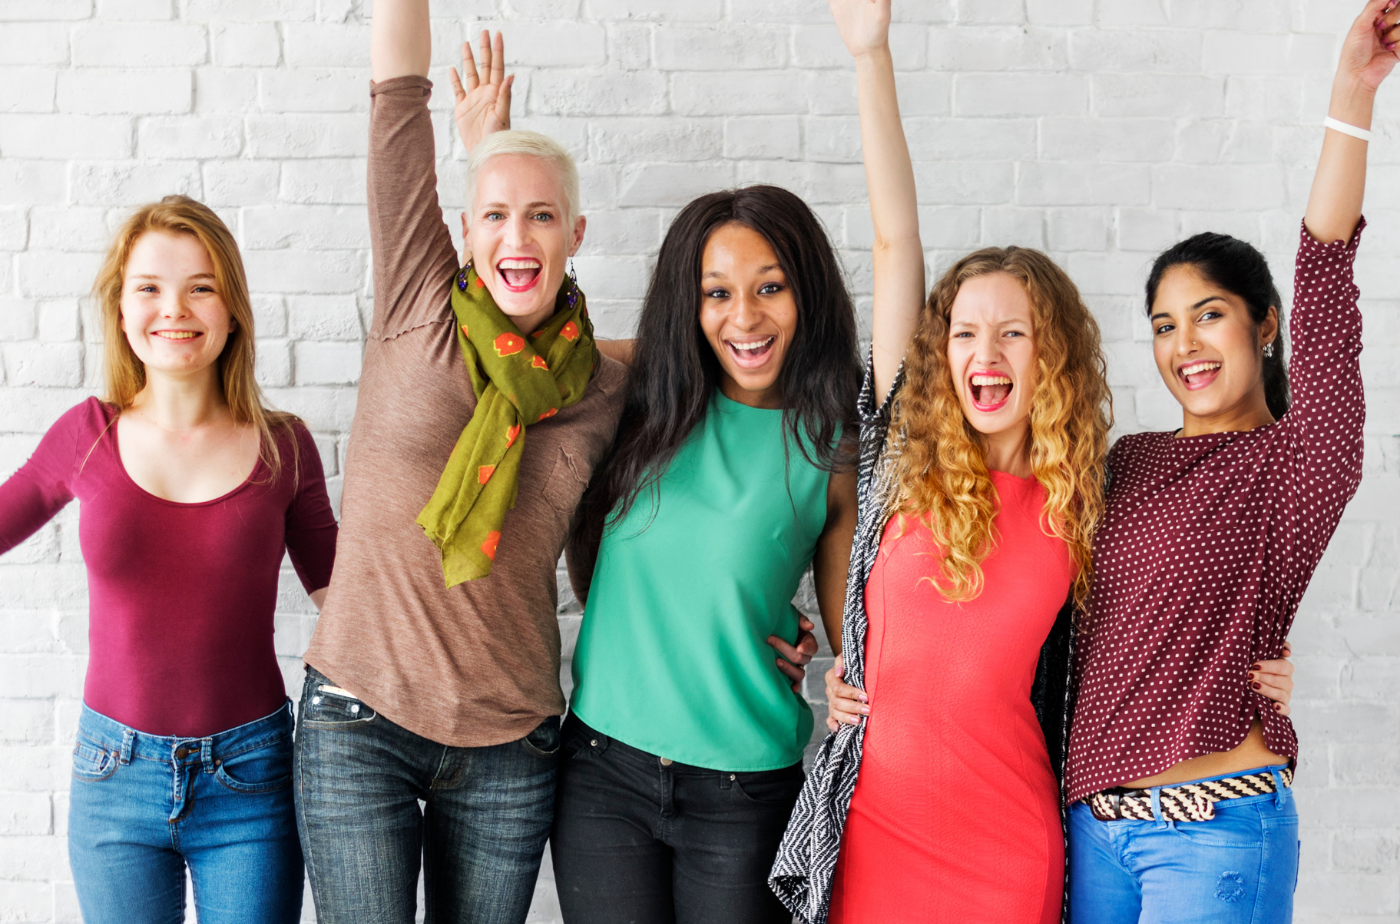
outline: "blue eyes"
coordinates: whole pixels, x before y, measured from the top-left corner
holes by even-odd
[[[548,222],[554,220],[554,214],[547,212],[537,212],[530,215],[530,219],[541,222]],[[485,220],[496,222],[505,220],[505,214],[497,211],[493,211],[484,215]]]

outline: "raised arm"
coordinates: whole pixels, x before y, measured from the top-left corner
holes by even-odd
[[[454,68],[448,70],[455,97],[454,120],[465,148],[469,153],[481,139],[494,132],[510,129],[511,94],[514,78],[505,74],[503,35],[496,32],[493,45],[490,30],[480,32],[480,61],[474,56],[469,41],[462,45],[462,79]]]
[[[1397,44],[1400,40],[1400,4],[1388,13],[1386,9],[1395,0],[1369,0],[1345,37],[1332,90],[1328,116],[1333,120],[1369,132],[1376,90],[1397,64]],[[1327,128],[1306,211],[1305,224],[1310,234],[1322,244],[1349,240],[1360,219],[1365,182],[1368,142],[1331,127]]]
[[[431,41],[428,0],[375,0],[373,6],[371,36],[371,75],[376,83],[404,76],[427,77],[431,59]]]
[[[892,0],[830,0],[830,7],[841,37],[856,64],[862,145],[874,231],[874,311],[872,338],[875,405],[881,404],[889,392],[916,327],[925,295],[924,259],[919,234],[916,190],[912,165],[898,109],[893,63],[888,41]]]

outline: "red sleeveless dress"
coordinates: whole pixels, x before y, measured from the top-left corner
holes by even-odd
[[[891,518],[865,590],[870,627],[867,644],[867,688],[871,703],[860,770],[836,868],[830,924],[971,924],[1054,924],[1060,920],[1064,863],[1059,791],[1030,695],[1041,648],[1066,598],[1074,572],[1065,542],[1045,534],[1040,525],[1045,491],[1037,481],[991,472],[1002,505],[994,522],[1000,541],[982,565],[986,583],[978,598],[958,604],[947,602],[925,577],[934,573],[936,547],[929,531],[914,521]]]

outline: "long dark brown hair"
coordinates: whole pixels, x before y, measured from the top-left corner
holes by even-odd
[[[797,307],[796,331],[777,380],[783,396],[784,436],[812,463],[830,471],[851,463],[840,434],[855,436],[854,411],[860,380],[857,332],[853,306],[838,259],[818,218],[799,197],[779,187],[760,185],[707,194],[692,201],[676,216],[662,244],[641,312],[622,418],[611,454],[586,489],[576,523],[577,537],[598,537],[609,514],[625,516],[642,492],[653,489],[690,432],[701,422],[720,381],[720,366],[700,327],[702,255],[712,232],[734,221],[761,234],[774,250]]]

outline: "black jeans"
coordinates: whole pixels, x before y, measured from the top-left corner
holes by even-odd
[[[528,914],[551,821],[560,735],[558,717],[550,717],[523,739],[494,746],[467,748],[441,745],[398,726],[354,698],[333,692],[333,681],[308,668],[296,733],[294,770],[296,813],[318,920],[324,924],[413,924],[420,859],[425,873],[425,922],[470,922],[474,924],[523,924]]]
[[[801,764],[774,771],[729,773],[670,762],[599,733],[571,714],[565,721],[551,849],[562,914],[568,924],[790,924],[792,917],[768,888],[767,877],[804,777]]]

